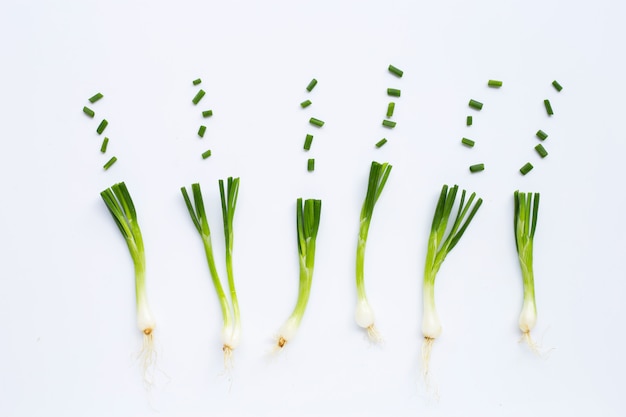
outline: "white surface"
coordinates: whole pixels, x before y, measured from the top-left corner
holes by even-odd
[[[623,415],[626,366],[623,320],[626,315],[623,170],[626,67],[623,52],[625,4],[621,2],[491,1],[335,1],[138,2],[4,2],[0,16],[0,106],[3,161],[0,170],[4,204],[0,209],[0,416],[392,415],[481,416]],[[231,175],[242,177],[235,226],[235,267],[244,327],[231,378],[222,376],[219,311],[200,242],[186,211],[178,188],[200,180],[210,213],[220,271],[224,270],[217,180]],[[441,184],[456,183],[481,195],[486,203],[439,273],[436,296],[444,333],[434,346],[431,367],[441,397],[437,401],[426,393],[419,374],[421,278],[429,226]],[[135,200],[146,244],[149,298],[158,322],[159,376],[156,386],[147,394],[132,356],[141,342],[135,325],[132,266],[126,247],[98,194],[101,190],[123,179]],[[523,296],[512,231],[513,190],[542,192],[535,258],[538,323],[534,335],[551,354],[540,360],[518,342],[517,318]],[[314,282],[308,309],[296,338],[279,356],[269,357],[273,336],[295,304],[298,272],[294,204],[298,196],[323,199]],[[354,258],[359,212],[371,159],[393,163],[393,172],[374,213],[366,259],[366,286],[385,345],[370,347],[355,322]],[[386,87],[402,88],[392,132],[380,127],[388,101]],[[103,157],[95,129],[102,116],[108,119],[109,152]],[[541,161],[534,151],[536,129],[548,131],[547,158]],[[93,106],[97,120],[87,119],[80,110],[97,90],[106,96]],[[195,137],[205,107],[214,109],[204,140]],[[189,102],[197,90],[190,82],[199,76],[207,95],[196,108]],[[306,132],[316,135],[309,155],[301,150]],[[390,62],[406,72],[401,80],[386,72]],[[484,161],[487,170],[472,176],[466,167]],[[470,97],[486,104],[480,113],[466,107]],[[529,160],[536,168],[524,178],[516,170]],[[320,131],[307,124],[311,115],[327,121]],[[541,101],[550,98],[556,114],[548,119]],[[112,154],[120,159],[107,173],[100,168]],[[477,141],[474,150],[459,145],[463,135]],[[503,89],[486,88],[489,78],[504,80]],[[303,89],[313,76],[320,82],[310,95]],[[316,157],[316,172],[306,173],[306,158]],[[385,135],[390,142],[378,151],[372,145]],[[549,83],[556,78],[565,88],[558,94]],[[302,111],[297,104],[309,97],[314,105]],[[214,155],[204,162],[199,155],[210,147]],[[464,126],[467,114],[474,114],[474,127]]]

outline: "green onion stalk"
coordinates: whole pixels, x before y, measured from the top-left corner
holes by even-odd
[[[101,192],[101,196],[126,241],[134,266],[137,324],[143,335],[143,345],[139,356],[143,366],[144,378],[146,382],[150,382],[147,373],[154,363],[156,358],[156,353],[154,349],[154,340],[153,336],[156,322],[149,306],[146,289],[146,263],[143,239],[137,219],[136,211],[130,194],[124,182],[120,182]]]
[[[374,207],[385,185],[392,168],[388,163],[380,163],[373,161],[371,165],[367,190],[360,216],[360,222],[356,258],[356,272],[357,304],[355,314],[355,320],[360,327],[366,329],[369,339],[374,342],[379,342],[382,340],[374,324],[375,320],[374,314],[366,295],[364,280],[364,263],[367,238]]]
[[[516,247],[522,273],[524,292],[522,310],[519,317],[519,327],[523,334],[523,338],[535,353],[539,352],[536,344],[532,339],[530,333],[536,324],[537,316],[534,285],[533,256],[533,242],[536,229],[538,212],[540,197],[540,193],[521,193],[515,190],[514,195],[514,226]]]
[[[282,349],[288,341],[291,341],[299,327],[307,306],[309,298],[314,269],[314,263],[316,247],[316,240],[318,232],[321,214],[321,208],[322,204],[321,200],[312,199],[308,199],[303,202],[302,198],[298,198],[296,206],[297,235],[299,258],[299,290],[296,304],[290,316],[280,328],[277,343],[277,348]]]
[[[428,377],[431,350],[434,340],[440,336],[442,328],[435,306],[434,287],[436,277],[441,265],[450,251],[457,245],[482,203],[482,199],[478,198],[474,203],[476,194],[472,193],[466,202],[466,191],[462,190],[460,202],[452,226],[448,229],[448,224],[452,213],[459,186],[450,187],[443,185],[433,219],[428,243],[423,282],[423,309],[422,332],[424,336],[424,342],[422,348],[422,369],[425,377]]]
[[[207,218],[200,186],[198,183],[191,184],[193,203],[185,187],[181,187],[183,197],[193,223],[201,237],[203,244],[211,277],[219,302],[223,320],[223,325],[221,333],[222,346],[226,368],[230,367],[233,350],[238,346],[240,339],[241,325],[239,305],[235,286],[232,262],[233,244],[233,223],[239,188],[239,178],[228,177],[226,187],[223,180],[219,180],[219,184],[225,240],[225,244],[227,280],[230,297],[230,301],[225,292],[216,267],[211,238],[211,233]]]

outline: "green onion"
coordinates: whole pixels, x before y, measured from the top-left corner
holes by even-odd
[[[97,93],[88,99],[90,103],[94,103],[103,98],[103,95],[101,93]]]
[[[192,82],[194,86],[199,84],[201,83],[201,79],[199,78],[196,79],[192,81]]]
[[[462,138],[462,144],[463,144],[469,147],[473,147],[475,144],[476,143],[472,140],[467,138]]]
[[[315,167],[315,159],[313,158],[309,158],[307,162],[307,170],[310,172],[314,171]]]
[[[303,108],[305,108],[311,105],[313,103],[308,99],[300,103],[300,106]]]
[[[230,304],[225,293],[216,268],[210,229],[199,182],[191,185],[193,203],[185,187],[181,187],[181,192],[192,221],[202,240],[211,277],[218,299],[222,315],[223,323],[221,334],[225,365],[229,368],[232,352],[238,345],[240,337],[240,318],[238,301],[233,277],[232,264],[233,234],[233,220],[238,195],[239,179],[228,178],[227,187],[225,191],[223,180],[219,181],[226,249],[226,265],[230,298]]]
[[[310,149],[313,139],[313,135],[307,134],[305,140],[304,145],[304,149],[308,151]]]
[[[520,173],[523,175],[525,175],[533,169],[533,165],[529,162],[520,168]]]
[[[548,137],[548,134],[547,134],[541,130],[538,130],[536,133],[536,135],[539,139],[544,140]]]
[[[542,144],[539,144],[535,146],[535,149],[541,157],[541,158],[545,158],[548,154],[548,153],[545,149]]]
[[[467,116],[466,120],[466,124],[467,126],[471,126],[473,123],[473,117],[471,116]]]
[[[100,149],[101,153],[105,153],[106,152],[109,140],[108,136],[107,138],[106,136],[103,141]]]
[[[202,90],[199,90],[192,100],[193,104],[196,105],[198,104],[200,100],[204,97],[205,93],[205,91],[201,89]]]
[[[477,110],[481,110],[484,104],[473,99],[470,99],[469,103],[469,107],[470,107]]]
[[[423,310],[422,330],[424,337],[422,349],[422,369],[424,377],[428,379],[430,356],[434,340],[440,336],[442,329],[435,305],[434,286],[437,274],[448,253],[456,246],[483,202],[479,197],[473,205],[476,194],[472,193],[466,202],[466,191],[462,190],[460,202],[452,226],[448,227],[456,197],[458,189],[457,185],[450,188],[445,184],[441,191],[434,215],[427,247],[423,285]]]
[[[557,91],[560,92],[563,88],[555,79],[552,83],[552,84]]]
[[[389,65],[388,70],[393,74],[399,77],[402,77],[403,75],[403,71],[399,69],[392,65]]]
[[[114,156],[110,158],[109,161],[107,161],[103,167],[103,168],[105,171],[109,169],[117,160],[118,159]]]
[[[378,141],[375,145],[376,148],[380,148],[381,147],[385,144],[387,143],[387,139],[385,138],[381,139],[379,142]]]
[[[387,120],[383,120],[382,125],[389,128],[393,128],[395,127],[397,123],[393,121]]]
[[[98,134],[102,134],[105,129],[107,126],[108,125],[108,121],[105,119],[103,119],[100,123],[96,130]]]
[[[316,240],[319,228],[322,204],[321,200],[308,199],[303,202],[302,198],[298,198],[296,206],[298,253],[299,251],[299,264],[300,268],[298,297],[295,307],[290,316],[280,328],[277,343],[277,348],[282,349],[286,343],[292,340],[296,333],[299,327],[307,306],[310,293],[314,269],[314,265],[316,246]]]
[[[85,106],[84,108],[83,106],[83,111],[88,117],[93,118],[95,116],[95,112],[91,109]]]
[[[539,193],[521,193],[515,190],[514,195],[514,226],[516,247],[519,261],[522,273],[524,294],[522,310],[519,319],[519,327],[523,334],[524,339],[535,353],[538,353],[538,347],[532,339],[529,332],[535,327],[537,316],[535,298],[533,261],[533,247],[534,237],[536,229],[540,195]]]
[[[503,82],[498,80],[489,80],[488,82],[488,86],[491,87],[496,88],[500,88],[503,84]]]
[[[309,121],[309,123],[318,127],[322,127],[324,125],[324,121],[311,117]]]
[[[554,114],[550,101],[547,99],[545,100],[544,101],[544,105],[548,115],[550,116]]]
[[[392,88],[388,88],[387,90],[387,94],[390,96],[399,97],[401,96],[401,90]]]
[[[359,231],[356,256],[356,272],[357,304],[355,315],[356,323],[362,328],[366,329],[369,339],[378,343],[381,339],[374,325],[374,313],[368,302],[365,289],[364,278],[364,265],[366,244],[371,220],[375,205],[383,190],[392,168],[388,163],[380,163],[373,161],[370,168],[368,186],[364,202],[361,210]]]
[[[154,363],[156,356],[153,337],[156,322],[149,306],[146,288],[146,265],[144,245],[140,228],[137,219],[136,210],[129,192],[124,182],[120,182],[101,192],[101,196],[126,242],[134,265],[137,324],[143,336],[143,346],[140,357],[143,369],[144,379],[147,383],[150,383],[147,372]]]
[[[307,91],[310,92],[316,86],[317,82],[317,81],[314,77],[309,83],[306,88]]]
[[[203,138],[206,131],[206,126],[202,125],[199,128],[198,133],[197,133],[199,137]]]
[[[389,102],[387,109],[386,117],[391,118],[393,115],[395,107],[395,103],[393,102]]]
[[[211,117],[213,115],[213,111],[211,110],[206,110],[202,112],[202,116],[205,118]]]
[[[211,150],[208,150],[203,153],[202,154],[202,158],[205,159],[206,159],[211,156]]]
[[[469,168],[470,172],[474,173],[479,172],[484,170],[484,163],[478,163],[480,164],[471,165]]]

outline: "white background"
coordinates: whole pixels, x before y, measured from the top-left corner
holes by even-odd
[[[626,112],[625,3],[618,1],[277,1],[4,1],[0,7],[0,137],[2,141],[0,235],[0,416],[398,415],[473,416],[623,415],[626,366],[624,243],[624,116]],[[224,377],[219,331],[221,319],[200,241],[188,215],[178,188],[199,181],[204,189],[220,271],[224,271],[218,178],[242,177],[235,223],[235,271],[243,318],[243,338],[231,374]],[[444,332],[434,345],[431,368],[440,399],[427,392],[420,375],[421,278],[429,228],[440,187],[445,183],[478,192],[485,204],[439,272],[435,294]],[[135,202],[146,245],[149,296],[157,321],[158,370],[156,385],[147,392],[134,356],[142,339],[135,325],[132,265],[126,246],[98,193],[118,181],[126,181]],[[518,317],[523,289],[513,239],[513,190],[542,192],[535,251],[538,322],[534,334],[546,353],[540,359],[519,342]],[[297,197],[323,199],[315,272],[309,306],[297,336],[280,355],[271,356],[272,338],[296,302],[298,271],[294,205]],[[388,161],[395,167],[374,213],[366,256],[366,286],[385,344],[373,347],[354,323],[354,260],[359,216],[371,160]],[[386,87],[401,88],[391,131],[379,126],[387,109]],[[103,116],[108,119],[109,151],[102,156],[95,128]],[[534,150],[537,129],[546,130],[548,157],[542,161]],[[91,94],[103,92],[93,121],[81,112]],[[306,133],[316,135],[310,153],[301,150]],[[199,86],[208,93],[197,107],[190,103]],[[406,71],[401,80],[386,72],[390,63]],[[485,103],[480,113],[466,106],[470,97]],[[517,170],[529,160],[536,168],[524,178]],[[485,162],[485,172],[470,175],[468,165]],[[106,173],[101,167],[112,154],[120,160]],[[550,98],[556,114],[547,117],[542,101]],[[487,89],[489,78],[504,80],[502,89]],[[309,116],[327,122],[321,130],[308,125]],[[476,140],[473,150],[459,144],[463,136]],[[313,76],[320,82],[310,94],[304,89]],[[305,171],[308,157],[316,158],[315,173]],[[204,140],[195,135],[201,123],[208,125]],[[200,111],[213,108],[214,117],[203,121]],[[390,142],[378,151],[373,145],[384,136]],[[550,84],[556,78],[565,88],[558,94]],[[303,111],[298,104],[308,97],[314,104]],[[474,115],[474,126],[465,127],[466,115]],[[208,148],[214,154],[205,161],[199,155]]]

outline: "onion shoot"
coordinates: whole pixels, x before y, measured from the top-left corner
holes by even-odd
[[[284,348],[285,344],[293,339],[299,327],[308,303],[310,293],[313,274],[316,245],[316,240],[318,232],[321,214],[321,200],[312,199],[308,199],[303,202],[302,198],[298,198],[296,206],[297,234],[299,257],[299,288],[297,302],[290,316],[281,327],[278,335],[276,348],[280,349]]]
[[[380,163],[373,161],[371,165],[367,190],[365,199],[361,210],[359,232],[356,257],[356,276],[357,298],[357,305],[355,313],[355,319],[358,325],[366,330],[370,340],[374,342],[379,342],[382,340],[374,324],[375,319],[373,311],[367,299],[364,282],[364,262],[366,245],[370,223],[376,202],[382,192],[392,168],[388,163]]]
[[[524,292],[522,310],[519,317],[519,327],[523,334],[523,338],[534,352],[538,353],[538,347],[531,337],[530,332],[534,327],[537,319],[537,315],[535,299],[533,263],[533,242],[536,229],[538,212],[540,197],[540,193],[521,193],[515,190],[514,195],[514,226],[516,247],[522,273]]]
[[[193,203],[185,187],[180,188],[191,218],[202,240],[212,281],[219,301],[223,321],[223,325],[221,333],[222,347],[224,354],[224,363],[227,369],[231,366],[232,352],[238,346],[240,338],[240,315],[233,275],[232,261],[233,239],[233,221],[239,189],[239,178],[228,177],[226,189],[223,180],[219,180],[226,248],[226,262],[227,278],[230,295],[230,305],[216,268],[211,237],[211,233],[207,218],[200,186],[198,183],[191,184]]]
[[[137,321],[138,326],[143,335],[143,346],[139,356],[143,367],[144,379],[147,384],[152,383],[147,373],[156,360],[153,336],[156,322],[149,306],[146,289],[145,276],[146,263],[143,239],[137,219],[136,210],[129,192],[124,182],[120,182],[101,192],[101,196],[126,241],[134,265],[135,277],[135,286]]]
[[[444,184],[440,195],[433,219],[428,243],[423,282],[423,310],[422,331],[424,338],[422,349],[422,369],[424,377],[428,378],[430,356],[434,340],[440,336],[442,328],[435,306],[434,287],[436,275],[449,252],[457,245],[482,203],[482,199],[478,198],[474,203],[476,194],[472,193],[466,202],[466,191],[462,190],[461,197],[456,216],[452,225],[447,231],[448,225],[455,201],[458,189],[457,184],[450,188]]]

